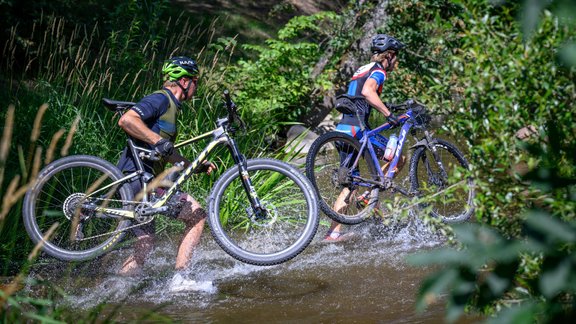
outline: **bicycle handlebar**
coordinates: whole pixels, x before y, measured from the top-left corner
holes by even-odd
[[[385,103],[386,107],[387,107],[392,111],[405,111],[411,108],[417,102],[413,99],[409,99],[403,103],[399,104],[387,103]]]
[[[230,94],[228,90],[224,90],[223,95],[225,100],[225,104],[227,108],[228,112],[228,119],[231,125],[235,121],[237,121],[242,129],[246,130],[245,124],[238,114],[237,111],[237,107],[235,103],[231,100]]]
[[[414,99],[409,99],[403,103],[399,104],[385,103],[386,107],[390,109],[391,112],[400,111],[407,111],[411,109],[412,113],[411,117],[415,120],[415,125],[420,127],[421,126],[427,127],[431,119],[426,106]]]

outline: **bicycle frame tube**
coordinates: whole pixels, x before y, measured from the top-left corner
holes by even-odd
[[[397,165],[399,160],[400,160],[402,151],[408,132],[412,126],[412,124],[407,122],[403,124],[398,137],[398,142],[396,150],[393,158],[388,169],[386,176],[387,178],[392,179],[397,171]]]
[[[175,149],[195,142],[213,135],[214,138],[200,153],[196,159],[189,164],[189,166],[182,170],[179,176],[163,197],[154,203],[153,208],[158,208],[164,205],[176,191],[179,186],[190,178],[193,173],[198,169],[201,164],[218,145],[224,143],[230,143],[230,139],[224,131],[223,127],[218,127],[217,129],[203,134],[194,138],[184,141],[175,145]]]
[[[253,207],[257,209],[262,207],[258,197],[256,191],[251,182],[248,172],[245,158],[239,151],[236,143],[233,138],[230,137],[223,126],[221,126],[216,129],[189,140],[187,140],[175,145],[175,149],[208,137],[213,136],[214,138],[188,167],[184,169],[176,180],[174,185],[168,189],[167,193],[161,199],[154,203],[153,208],[161,208],[182,183],[186,181],[200,165],[219,144],[227,144],[227,146],[232,155],[234,161],[238,166],[238,170],[241,175],[241,180],[244,188],[248,194],[248,197]]]
[[[408,132],[412,126],[412,122],[407,122],[412,116],[412,110],[408,110],[405,114],[401,115],[399,119],[403,124],[400,131],[397,148],[395,154],[385,175],[380,167],[377,168],[379,179],[383,180],[385,178],[392,179],[397,171],[397,166]],[[376,154],[370,139],[373,136],[392,127],[390,123],[385,123],[372,130],[366,132],[360,141],[361,147],[359,152],[362,153],[367,147],[374,165],[379,166],[379,162]],[[359,160],[363,154],[358,154],[352,168],[352,170],[358,166]]]
[[[95,207],[95,211],[122,217],[129,218],[134,218],[134,212],[122,209],[113,208]],[[85,199],[92,198],[97,194],[119,184],[126,182],[130,179],[136,177],[139,173],[136,171],[112,183],[93,192],[87,193]],[[104,176],[96,181],[96,184],[101,182],[101,180],[104,180]]]
[[[214,139],[210,142],[193,162],[191,162],[189,166],[183,170],[172,186],[168,189],[166,194],[159,200],[155,202],[152,208],[159,208],[165,205],[166,201],[174,194],[179,186],[180,185],[187,180],[212,151],[221,143],[230,143],[230,139],[224,131],[223,127],[219,127],[219,128],[188,140],[182,142],[175,145],[175,149],[206,138],[210,136],[214,136]],[[96,207],[95,211],[106,214],[119,216],[127,218],[135,218],[135,212],[116,208]],[[87,197],[93,197],[96,193],[101,192],[113,186],[127,181],[127,180],[139,175],[142,173],[142,168],[140,171],[136,171],[94,192],[90,193]],[[150,150],[143,148],[134,146],[134,152],[150,152]],[[142,190],[146,190],[146,186],[144,186]]]
[[[238,170],[241,175],[241,181],[256,212],[262,208],[255,189],[252,184],[248,173],[246,161],[244,157],[239,151],[235,141],[228,134],[222,125],[216,129],[180,143],[176,144],[174,148],[179,148],[209,137],[213,136],[214,138],[200,153],[196,159],[189,164],[180,174],[173,184],[162,197],[151,206],[152,209],[158,209],[164,206],[169,199],[177,190],[180,185],[189,179],[189,178],[199,167],[215,148],[221,144],[227,144],[235,162],[238,166]],[[96,207],[95,210],[102,213],[130,218],[135,218],[134,212],[121,209],[114,208]],[[124,182],[129,179],[142,173],[143,169],[133,173],[97,191],[101,191],[114,185]],[[136,152],[138,151],[151,152],[146,148],[134,147]]]

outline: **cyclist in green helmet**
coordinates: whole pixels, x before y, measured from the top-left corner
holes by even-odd
[[[181,111],[181,102],[192,98],[197,89],[199,70],[195,60],[184,56],[177,56],[165,61],[162,68],[162,73],[164,80],[163,88],[143,98],[120,118],[118,124],[134,141],[137,146],[149,147],[157,152],[162,157],[161,161],[153,162],[146,160],[142,161],[147,172],[157,175],[163,171],[168,163],[184,162],[184,168],[191,162],[175,151],[173,143],[177,136],[177,119]],[[178,290],[186,287],[186,283],[182,274],[190,260],[195,247],[199,242],[207,214],[197,201],[187,194],[182,194],[179,199],[183,207],[174,217],[183,221],[186,225],[184,236],[178,249],[176,260],[176,268],[177,272],[173,280],[171,289]],[[123,264],[119,274],[128,275],[139,273],[146,258],[152,250],[155,240],[155,232],[154,223],[134,228],[134,232],[138,239],[133,253]],[[123,172],[132,172],[136,170],[135,158],[127,148],[122,153],[118,166]],[[143,187],[139,180],[134,180],[131,184],[135,197]],[[210,174],[215,167],[211,162],[204,161],[204,171]],[[163,194],[159,188],[157,194]]]

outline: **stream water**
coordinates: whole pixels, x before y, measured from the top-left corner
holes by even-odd
[[[165,237],[156,248],[141,276],[128,278],[114,275],[129,252],[129,248],[117,250],[97,260],[72,267],[63,263],[53,263],[39,267],[32,275],[46,278],[63,288],[68,295],[62,303],[73,309],[87,310],[102,303],[107,303],[106,312],[115,312],[114,318],[124,321],[140,320],[152,311],[171,320],[187,322],[286,322],[365,323],[370,322],[399,323],[440,323],[444,321],[443,305],[437,303],[421,314],[415,313],[415,299],[420,282],[432,269],[410,267],[404,260],[409,253],[442,245],[442,239],[433,234],[419,221],[400,221],[387,226],[370,221],[347,229],[358,234],[354,240],[337,243],[322,243],[322,237],[326,230],[327,218],[323,217],[323,223],[311,245],[299,256],[281,265],[266,267],[253,266],[236,261],[222,251],[208,234],[204,236],[189,268],[189,275],[197,280],[213,280],[214,288],[202,291],[171,293],[168,288],[173,274],[173,264],[177,242]]]

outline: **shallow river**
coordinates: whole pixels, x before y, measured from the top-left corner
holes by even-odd
[[[61,287],[68,295],[65,304],[75,309],[88,309],[104,302],[109,305],[107,312],[115,311],[115,319],[126,321],[142,319],[151,310],[172,320],[187,322],[223,322],[246,323],[258,321],[266,322],[383,323],[443,323],[443,305],[436,304],[420,315],[415,312],[415,300],[420,281],[433,269],[413,268],[405,263],[406,254],[442,245],[442,240],[429,232],[423,225],[414,222],[385,226],[370,222],[349,228],[358,234],[355,240],[337,243],[322,243],[321,239],[327,228],[322,226],[313,242],[301,255],[281,265],[266,267],[251,266],[234,260],[219,248],[209,234],[204,236],[189,268],[190,275],[196,279],[213,281],[213,288],[198,292],[170,293],[168,289],[173,273],[173,263],[177,242],[164,237],[147,264],[143,276],[128,278],[115,275],[129,249],[115,251],[98,260],[82,264],[73,268],[64,264],[52,264],[38,267],[33,275],[47,277]],[[327,224],[327,218],[322,215],[323,223]]]

